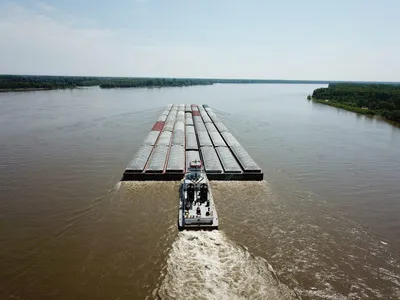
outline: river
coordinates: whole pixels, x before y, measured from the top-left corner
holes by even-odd
[[[219,84],[211,86],[153,89],[116,89],[104,90],[96,88],[0,94],[0,299],[296,299],[400,299],[400,293],[400,149],[400,130],[382,121],[305,100],[318,85],[224,85]],[[261,182],[212,182],[212,188],[220,220],[220,232],[177,232],[177,182],[119,182],[125,167],[165,106],[170,103],[207,103],[264,170],[266,180]]]

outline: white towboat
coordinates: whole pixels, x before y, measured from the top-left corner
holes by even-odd
[[[180,198],[178,225],[179,230],[188,229],[218,229],[218,218],[213,199],[208,179],[202,165],[202,161],[196,160],[191,162],[190,163],[189,168],[182,181],[179,192]]]

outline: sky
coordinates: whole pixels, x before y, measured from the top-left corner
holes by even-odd
[[[0,0],[0,74],[76,75],[96,76],[169,77],[287,79],[312,80],[339,80],[400,81],[400,20],[399,16],[400,0],[337,0],[333,1],[313,0],[282,0],[278,1],[260,0],[117,0],[55,0],[51,1],[19,0]]]

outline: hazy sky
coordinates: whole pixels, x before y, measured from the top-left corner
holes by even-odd
[[[400,81],[400,0],[338,0],[334,1],[314,0],[282,0],[278,1],[258,0],[113,0],[60,0],[49,1],[21,0],[10,1],[0,0],[0,73],[13,74],[24,74],[128,76],[204,77],[298,79]]]

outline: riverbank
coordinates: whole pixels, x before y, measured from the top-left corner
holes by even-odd
[[[368,115],[376,115],[377,113],[376,111],[367,109],[365,108],[361,108],[353,106],[343,104],[335,101],[329,100],[322,100],[310,98],[315,102],[320,103],[326,105],[339,108],[361,114]]]
[[[319,88],[313,91],[313,94],[308,96],[307,99],[323,104],[366,115],[378,116],[392,124],[394,123],[398,126],[400,123],[400,84],[368,84],[342,83],[340,84],[331,84],[326,88]]]
[[[207,78],[173,78],[151,77],[106,77],[84,76],[60,76],[38,75],[0,75],[0,92],[14,92],[68,89],[72,89],[82,87],[98,86],[101,88],[140,88],[147,87],[152,88],[175,87],[221,84],[319,84],[324,85],[334,83],[338,84],[340,81],[295,80],[273,79],[241,79]]]
[[[53,89],[45,88],[25,88],[27,89],[21,88],[17,88],[19,89],[0,89],[0,93],[15,92],[23,92],[38,91],[42,91],[51,90]]]
[[[383,120],[388,123],[394,126],[399,127],[400,127],[400,122],[394,121],[387,118],[386,118],[377,112],[373,110],[364,109],[347,105],[342,104],[334,101],[328,100],[321,100],[310,98],[312,99],[307,99],[314,102],[338,108],[352,112],[360,114],[372,116],[379,119]]]
[[[19,92],[45,91],[57,90],[76,89],[92,87],[99,87],[103,89],[126,88],[152,88],[175,87],[179,87],[199,85],[211,85],[214,83],[210,83],[206,84],[190,84],[178,85],[180,84],[172,85],[153,85],[149,86],[145,85],[135,85],[123,84],[117,85],[113,84],[97,85],[89,85],[75,86],[59,87],[37,88],[16,88],[0,89],[0,93]]]
[[[74,87],[70,87],[46,88],[25,88],[7,89],[0,89],[0,93],[17,92],[25,92],[40,91],[44,91],[59,90],[74,89],[78,89],[87,87],[89,86],[78,86]]]
[[[108,77],[90,77],[68,76],[42,76],[20,75],[0,75],[0,92],[11,92],[34,91],[38,91],[64,89],[73,89],[83,87],[98,86],[101,88],[119,88],[170,87],[176,87],[202,85],[211,85],[217,82],[214,80],[207,79],[173,78],[148,78]]]

